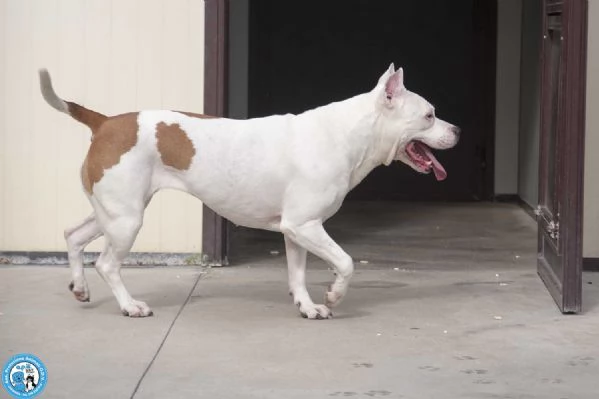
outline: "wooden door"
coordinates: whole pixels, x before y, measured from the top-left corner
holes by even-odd
[[[582,209],[583,191],[585,84],[586,68],[587,0],[545,0],[543,10],[543,31],[541,105],[541,130],[539,184],[539,204],[536,211],[538,220],[538,272],[562,312],[567,313],[579,312],[581,308],[582,232]]]

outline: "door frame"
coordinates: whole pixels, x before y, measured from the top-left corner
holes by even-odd
[[[581,311],[582,273],[582,243],[584,156],[586,87],[587,34],[588,6],[587,0],[545,0],[543,10],[543,49],[541,53],[542,86],[541,91],[541,132],[539,182],[539,203],[544,192],[548,177],[545,165],[548,155],[544,149],[546,145],[547,114],[550,109],[550,95],[543,95],[543,89],[550,87],[545,64],[547,20],[548,14],[561,12],[563,37],[562,50],[559,106],[560,115],[557,142],[562,145],[557,151],[556,160],[556,175],[559,180],[557,192],[559,206],[558,223],[559,245],[561,249],[561,275],[557,275],[543,256],[541,243],[544,239],[544,211],[540,204],[537,213],[539,217],[539,243],[538,272],[558,306],[563,313],[575,313]]]
[[[229,0],[205,0],[205,31],[204,90],[204,113],[215,116],[226,117],[228,112],[227,107],[228,100],[227,96],[228,46],[228,12]],[[202,263],[213,265],[226,265],[228,261],[228,221],[220,216],[207,206],[203,204],[202,251]]]

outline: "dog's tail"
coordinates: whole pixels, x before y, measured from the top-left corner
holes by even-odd
[[[49,72],[45,69],[40,69],[39,72],[40,82],[40,86],[42,94],[47,103],[55,109],[61,112],[68,114],[76,120],[88,126],[92,131],[93,135],[108,117],[104,115],[84,107],[73,102],[65,101],[57,95],[53,88]]]

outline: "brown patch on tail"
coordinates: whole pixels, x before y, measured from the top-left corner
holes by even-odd
[[[138,113],[130,113],[108,118],[98,126],[82,168],[81,172],[82,182],[84,187],[88,193],[92,194],[94,184],[100,181],[104,175],[104,171],[119,163],[122,156],[133,148],[137,142],[138,138]],[[96,122],[91,121],[92,124]]]
[[[188,170],[191,164],[192,159],[196,152],[192,142],[187,135],[181,128],[179,124],[174,124],[168,125],[163,122],[157,124],[156,132],[157,146],[163,164],[181,170]]]
[[[67,101],[66,103],[68,107],[69,113],[74,119],[88,126],[92,131],[93,136],[100,127],[108,118],[108,117],[102,114],[86,108],[76,103]]]

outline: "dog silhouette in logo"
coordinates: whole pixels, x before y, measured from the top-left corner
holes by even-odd
[[[24,374],[22,371],[18,371],[12,374],[12,383],[15,390],[19,392],[25,392],[26,390],[26,386],[24,382]]]
[[[26,378],[26,383],[25,381],[26,387],[26,391],[28,392],[34,390],[37,385],[34,381],[34,376],[32,375],[28,375]]]

